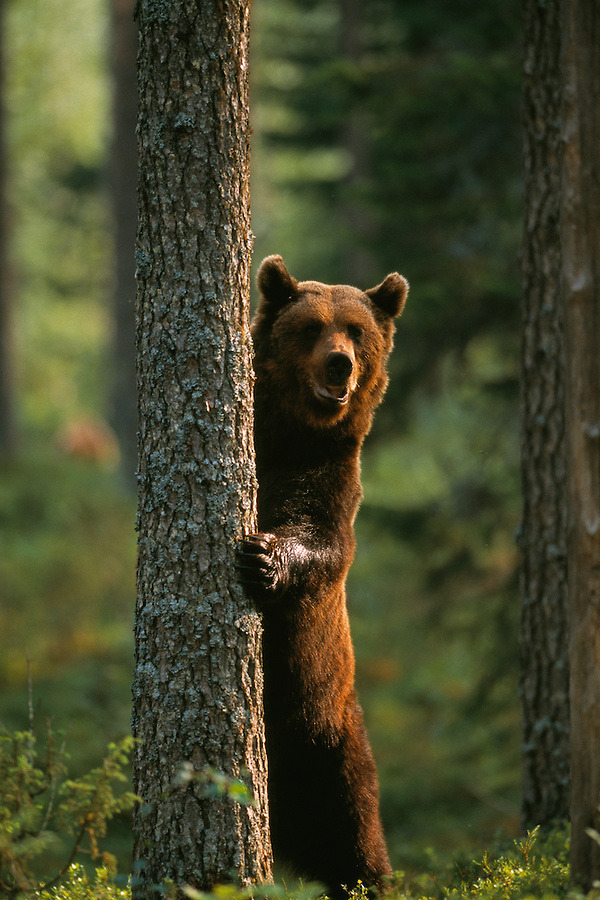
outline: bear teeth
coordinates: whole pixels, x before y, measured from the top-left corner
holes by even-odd
[[[316,395],[320,398],[336,405],[344,405],[348,402],[349,396],[349,391],[346,389],[343,393],[339,394],[332,393],[329,389],[317,386],[315,389]]]

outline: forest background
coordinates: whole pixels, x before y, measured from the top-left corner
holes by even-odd
[[[517,533],[520,518],[518,395],[522,177],[520,121],[521,33],[518,3],[430,0],[254,0],[252,36],[252,218],[255,240],[253,272],[264,255],[278,251],[295,277],[372,286],[394,269],[411,281],[410,300],[399,324],[388,395],[365,447],[363,461],[364,502],[357,523],[358,552],[349,580],[350,613],[357,658],[357,683],[380,773],[383,817],[394,867],[426,867],[431,856],[482,847],[499,832],[518,832],[521,772],[518,646]],[[115,247],[108,178],[112,129],[111,10],[106,0],[10,0],[5,18],[5,96],[18,446],[0,467],[0,722],[10,729],[27,725],[27,659],[31,664],[36,714],[64,732],[74,774],[98,765],[107,743],[129,732],[135,578],[135,498],[123,475],[114,434],[109,428],[115,337],[113,301]],[[123,871],[129,866],[129,822],[115,820],[106,846],[118,855]],[[79,440],[84,433],[94,434],[91,451]]]

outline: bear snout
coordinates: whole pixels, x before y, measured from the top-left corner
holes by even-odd
[[[328,385],[337,387],[346,385],[346,384],[352,373],[354,366],[353,360],[347,353],[338,351],[333,351],[326,357],[325,364],[326,379]]]
[[[321,378],[313,384],[313,389],[319,401],[331,409],[345,407],[348,403],[351,395],[356,387],[356,366],[355,359],[348,352],[339,350],[330,350],[322,361]]]

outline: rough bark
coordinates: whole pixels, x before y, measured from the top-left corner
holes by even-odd
[[[567,530],[565,484],[565,421],[563,311],[561,296],[561,251],[559,223],[561,162],[560,1],[554,0],[542,4],[535,0],[524,0],[524,115],[525,223],[523,249],[523,291],[521,433],[523,510],[520,542],[522,553],[521,580],[521,692],[523,719],[523,760],[524,772],[522,817],[525,825],[544,825],[569,816],[569,715]]]
[[[600,875],[600,848],[585,830],[591,828],[600,831],[600,611],[600,97],[600,7],[597,0],[572,0],[563,4],[563,23],[564,143],[561,224],[563,260],[562,277],[567,348],[566,397],[567,433],[567,492],[569,512],[568,564],[569,568],[570,621],[571,767],[571,872],[573,880],[587,890]]]
[[[137,222],[136,183],[137,175],[137,145],[136,130],[137,108],[136,69],[137,45],[137,28],[133,18],[134,0],[112,0],[113,70],[113,132],[111,170],[111,187],[115,243],[115,275],[113,297],[114,331],[113,356],[114,361],[113,374],[111,420],[121,449],[121,468],[126,485],[134,489],[137,461],[137,410],[135,364],[135,270],[134,251]]]
[[[251,401],[252,365],[248,321],[250,234],[249,226],[247,65],[249,0],[209,0],[201,4],[184,0],[139,0],[139,197],[137,330],[139,415],[139,548],[133,724],[138,743],[134,764],[134,787],[144,800],[135,818],[134,859],[141,881],[136,893],[146,896],[164,878],[206,889],[222,881],[258,882],[271,877],[266,795],[266,762],[262,716],[261,630],[259,617],[242,594],[235,576],[235,552],[240,535],[256,528]],[[176,781],[183,761],[201,773],[206,765],[247,782],[257,806],[243,806],[227,795],[210,796],[200,782]]]

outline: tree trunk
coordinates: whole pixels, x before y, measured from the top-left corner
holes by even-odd
[[[4,98],[5,92],[4,64],[5,16],[6,2],[1,2],[0,7],[0,454],[9,454],[15,449],[15,427],[12,324],[12,286],[10,276],[8,232],[9,228],[8,204],[6,194],[6,164],[5,115]]]
[[[600,831],[600,611],[600,7],[597,0],[572,0],[564,3],[563,32],[564,126],[564,156],[561,225],[563,260],[563,290],[567,347],[566,407],[567,422],[567,492],[569,512],[569,539],[568,546],[570,613],[571,745],[571,872],[573,880],[587,891],[600,876],[600,847],[585,831],[590,828]]]
[[[135,269],[134,252],[137,218],[136,188],[137,162],[136,120],[137,114],[136,62],[137,52],[137,28],[133,18],[134,0],[112,0],[113,71],[113,132],[111,170],[111,187],[115,242],[115,277],[113,298],[114,330],[113,356],[114,360],[111,420],[121,448],[121,468],[126,484],[134,490],[137,461],[137,413],[135,363]]]
[[[343,118],[342,142],[351,160],[351,167],[346,183],[343,197],[344,215],[348,230],[347,249],[344,267],[352,284],[365,285],[375,280],[375,267],[372,256],[371,247],[374,237],[374,224],[367,198],[370,169],[370,148],[368,136],[369,132],[365,120],[364,105],[353,87],[349,105]],[[347,64],[358,70],[364,59],[365,8],[362,0],[339,0],[340,24],[340,54]]]
[[[139,217],[137,251],[137,321],[140,471],[138,588],[133,723],[138,743],[134,764],[134,787],[143,800],[134,821],[134,863],[141,880],[136,894],[146,897],[165,878],[205,890],[222,881],[257,882],[270,878],[260,646],[260,619],[240,590],[235,573],[236,544],[243,533],[255,530],[255,488],[251,402],[252,366],[248,325],[250,233],[249,224],[248,21],[250,0],[208,0],[204,3],[139,1]],[[248,807],[202,783],[202,778],[178,778],[183,762],[197,774],[209,767],[246,782],[257,805]]]
[[[523,314],[521,392],[523,513],[520,542],[522,552],[521,583],[522,610],[521,629],[521,692],[523,719],[523,821],[526,826],[546,825],[569,816],[569,717],[567,535],[565,484],[565,424],[563,310],[560,293],[561,255],[559,222],[561,138],[560,111],[560,1],[550,0],[543,5],[536,0],[525,0],[523,9],[525,30],[524,85],[525,226],[523,253]]]

